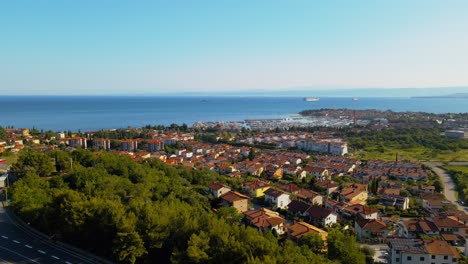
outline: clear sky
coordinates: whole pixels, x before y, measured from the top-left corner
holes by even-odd
[[[280,90],[310,88],[319,89],[358,87],[421,87],[468,86],[468,0],[416,0],[360,1],[308,0],[301,1],[251,0],[185,0],[145,1],[93,0],[10,0],[0,1],[0,94],[130,94],[199,91],[222,91],[262,89]]]

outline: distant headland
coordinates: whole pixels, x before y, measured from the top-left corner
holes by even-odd
[[[427,99],[434,98],[448,98],[452,99],[455,98],[459,98],[468,99],[468,93],[456,93],[454,94],[445,95],[429,96],[420,96],[410,97],[412,98],[416,98],[420,99],[429,98]]]

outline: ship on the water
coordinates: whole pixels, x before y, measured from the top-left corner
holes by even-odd
[[[306,97],[305,96],[304,101],[312,102],[316,101],[319,101],[319,98],[317,97]]]
[[[354,101],[358,101],[360,99],[355,97],[351,99]]]

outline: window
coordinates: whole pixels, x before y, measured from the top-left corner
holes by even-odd
[[[424,257],[420,257],[420,261],[424,261],[426,259]]]
[[[432,259],[435,259],[437,257],[434,255],[432,255]]]
[[[448,258],[448,256],[446,254],[444,257],[444,260],[447,260]]]
[[[400,260],[400,258],[396,258],[396,262],[399,262]]]
[[[412,260],[412,257],[411,256],[407,256],[407,260],[410,261]]]

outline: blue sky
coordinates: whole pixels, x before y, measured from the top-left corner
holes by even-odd
[[[468,0],[441,1],[437,0],[341,1],[225,1],[221,0],[171,1],[66,0],[60,1],[32,0],[28,1],[0,1],[0,94],[130,94],[190,92],[248,91],[254,89],[268,90],[391,87],[425,87],[468,86]]]

